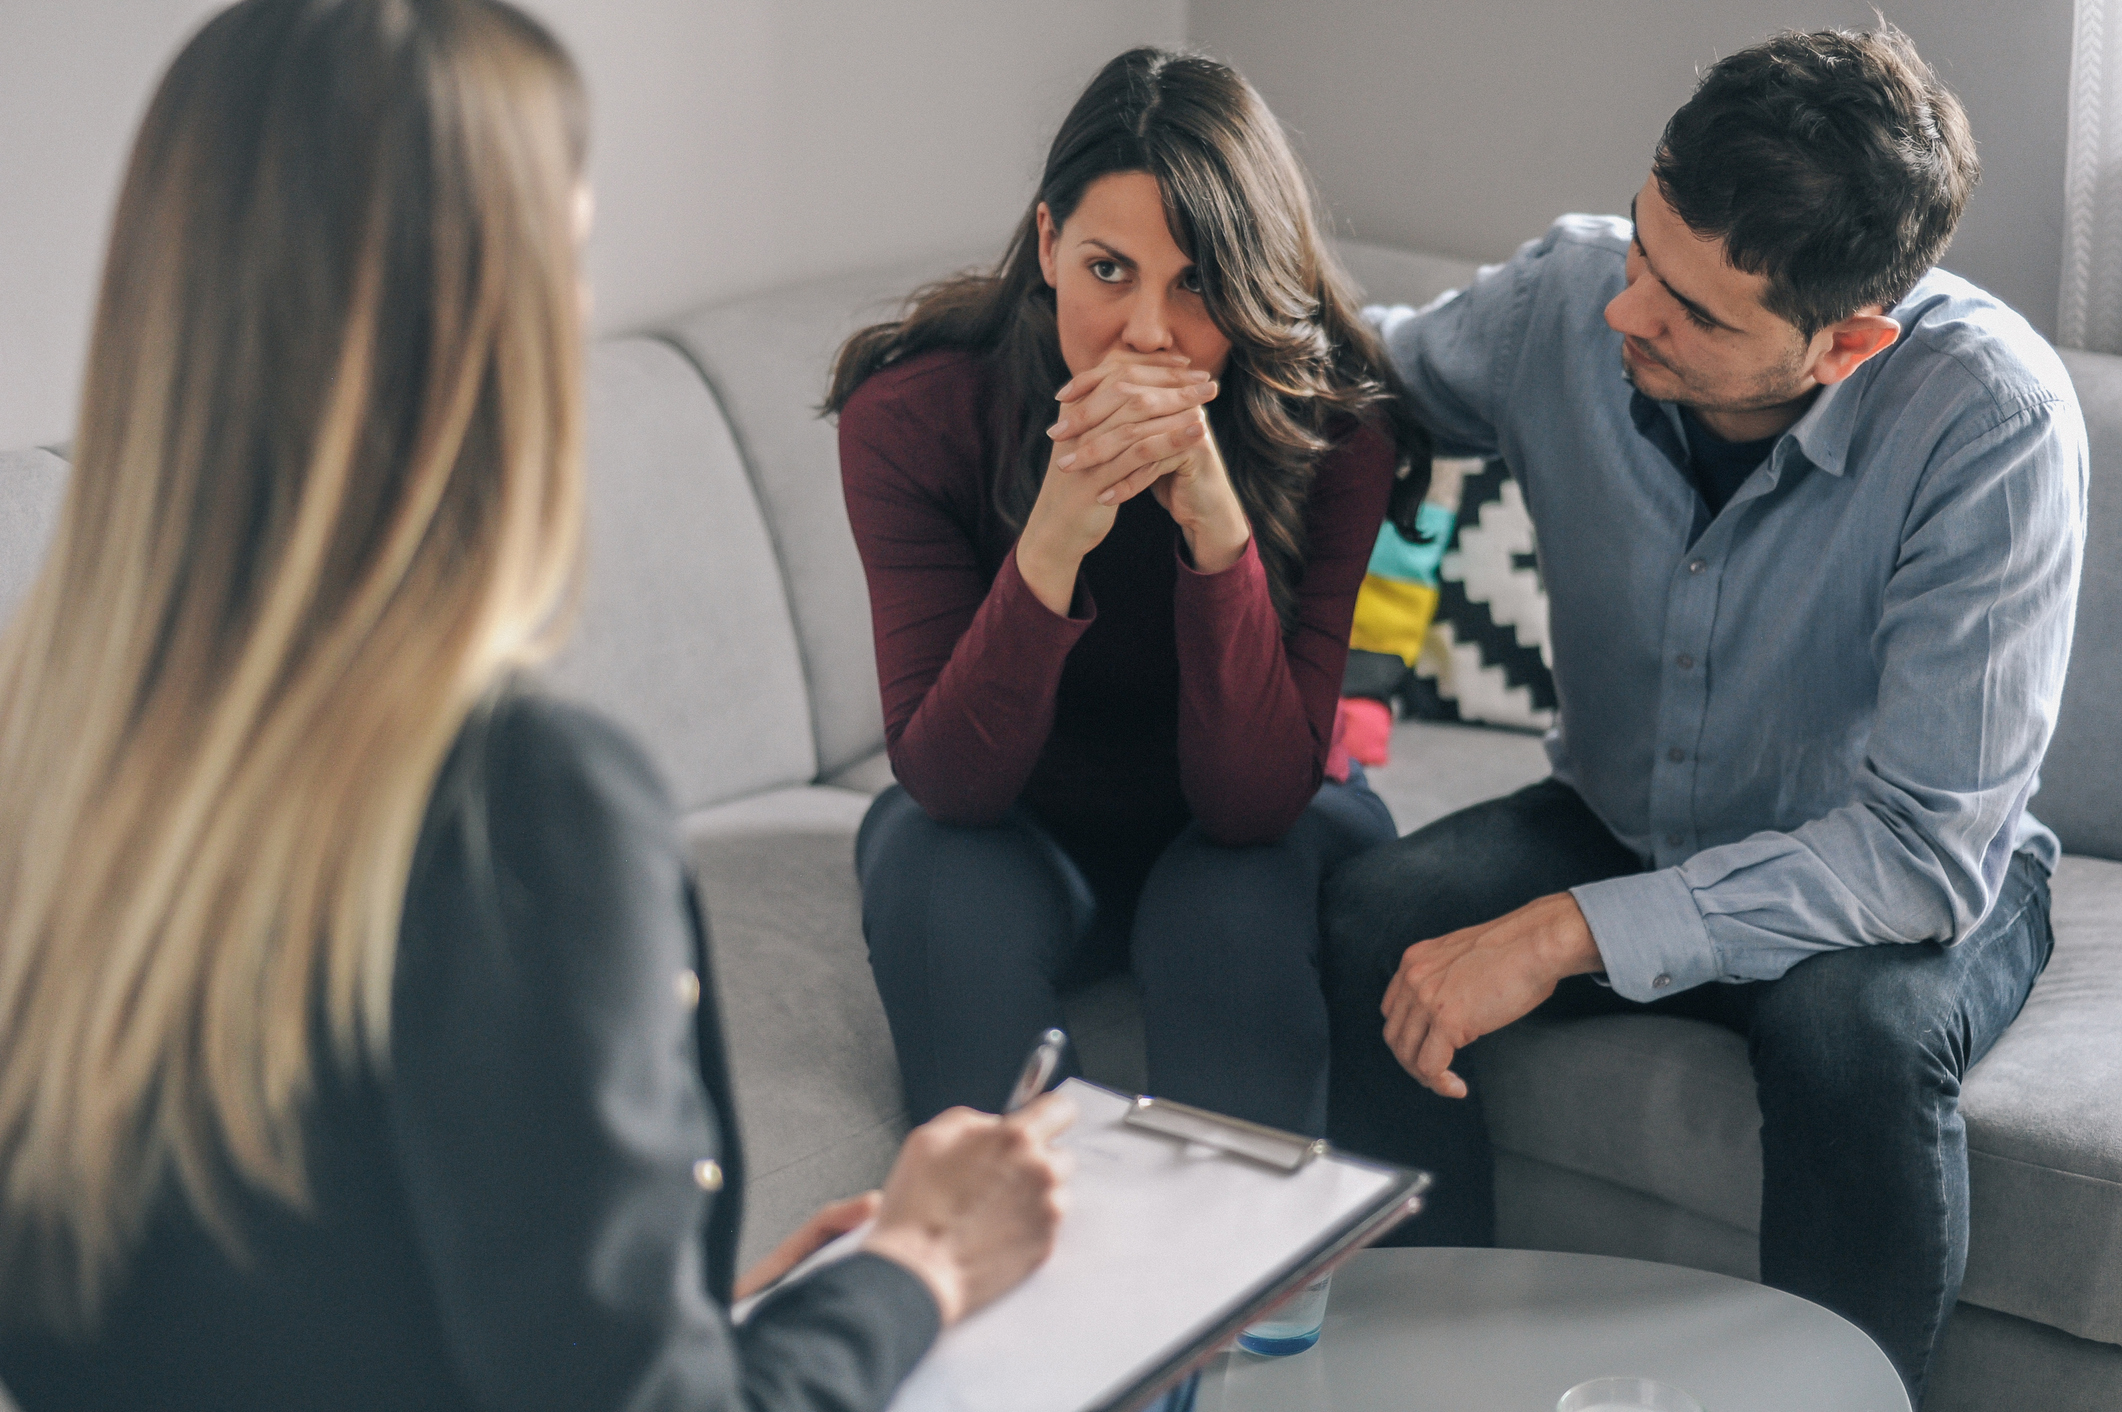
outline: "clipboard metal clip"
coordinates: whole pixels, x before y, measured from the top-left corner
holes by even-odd
[[[1286,1172],[1293,1172],[1330,1149],[1325,1139],[1313,1139],[1165,1099],[1144,1095],[1137,1097],[1123,1121],[1130,1126],[1197,1143]]]

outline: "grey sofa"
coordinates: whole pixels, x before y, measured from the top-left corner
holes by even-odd
[[[751,1171],[745,1257],[760,1254],[820,1202],[879,1182],[906,1126],[889,1039],[866,965],[850,856],[853,832],[874,793],[888,784],[864,586],[839,495],[834,430],[815,415],[829,353],[847,332],[955,262],[935,261],[813,283],[695,312],[649,334],[606,340],[593,353],[590,572],[580,625],[552,677],[634,728],[656,753],[683,814],[709,911]],[[1967,1082],[1975,1228],[1968,1278],[1930,1405],[1937,1412],[2029,1405],[2060,1411],[2122,1408],[2122,861],[2122,630],[2122,359],[2066,354],[2094,430],[2093,537],[2063,723],[2036,807],[2072,851],[2055,883],[2058,949],[2025,1014]],[[1626,1017],[1515,1027],[1475,1047],[1498,1157],[1501,1234],[1507,1244],[1642,1257],[1752,1276],[1759,1191],[1758,1113],[1741,1041],[1688,1020]],[[1537,741],[1496,731],[1405,723],[1397,731],[1393,765],[1373,778],[1404,830],[1545,773]],[[65,462],[47,449],[0,454],[0,605],[11,605],[34,568],[64,484]],[[1070,1023],[1092,1076],[1128,1090],[1142,1085],[1141,1031],[1131,986],[1116,980],[1070,997]],[[1419,301],[1466,280],[1470,265],[1351,245],[1348,261],[1373,298]]]

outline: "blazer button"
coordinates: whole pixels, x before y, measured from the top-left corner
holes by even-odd
[[[707,1193],[718,1193],[723,1185],[723,1171],[717,1162],[711,1159],[702,1159],[693,1165],[693,1178],[697,1186]]]
[[[1653,978],[1652,985],[1654,989],[1661,989],[1668,988],[1672,983],[1671,975],[1662,973]]]
[[[701,984],[697,973],[690,969],[680,969],[674,979],[674,991],[679,1004],[687,1010],[697,1009],[701,992]]]
[[[1691,574],[1699,574],[1705,571],[1707,567],[1706,560],[1698,558],[1689,562],[1686,567]]]

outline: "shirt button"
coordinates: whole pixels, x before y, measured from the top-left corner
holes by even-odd
[[[1672,983],[1672,977],[1668,974],[1662,973],[1653,978],[1652,985],[1654,989],[1661,989],[1668,988]]]
[[[1668,845],[1676,847],[1681,845],[1684,841],[1684,835],[1676,832],[1667,834],[1665,840]]]
[[[1683,762],[1686,758],[1686,752],[1677,746],[1668,750],[1668,759],[1674,763],[1678,763]]]
[[[701,986],[697,973],[690,969],[681,969],[674,978],[674,991],[679,1004],[687,1010],[697,1009],[700,1000]]]
[[[711,1159],[704,1159],[695,1163],[692,1170],[693,1179],[698,1187],[708,1193],[719,1192],[723,1185],[723,1171],[717,1162]]]
[[[1687,568],[1691,574],[1699,574],[1705,571],[1707,565],[1704,559],[1697,558],[1688,563]]]
[[[1694,660],[1691,655],[1683,653],[1676,657],[1676,665],[1683,670],[1690,670],[1694,664]]]

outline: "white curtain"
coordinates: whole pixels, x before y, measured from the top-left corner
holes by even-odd
[[[2057,339],[2062,345],[2122,354],[2122,0],[2075,0],[2074,44],[2070,85],[2063,265]]]

